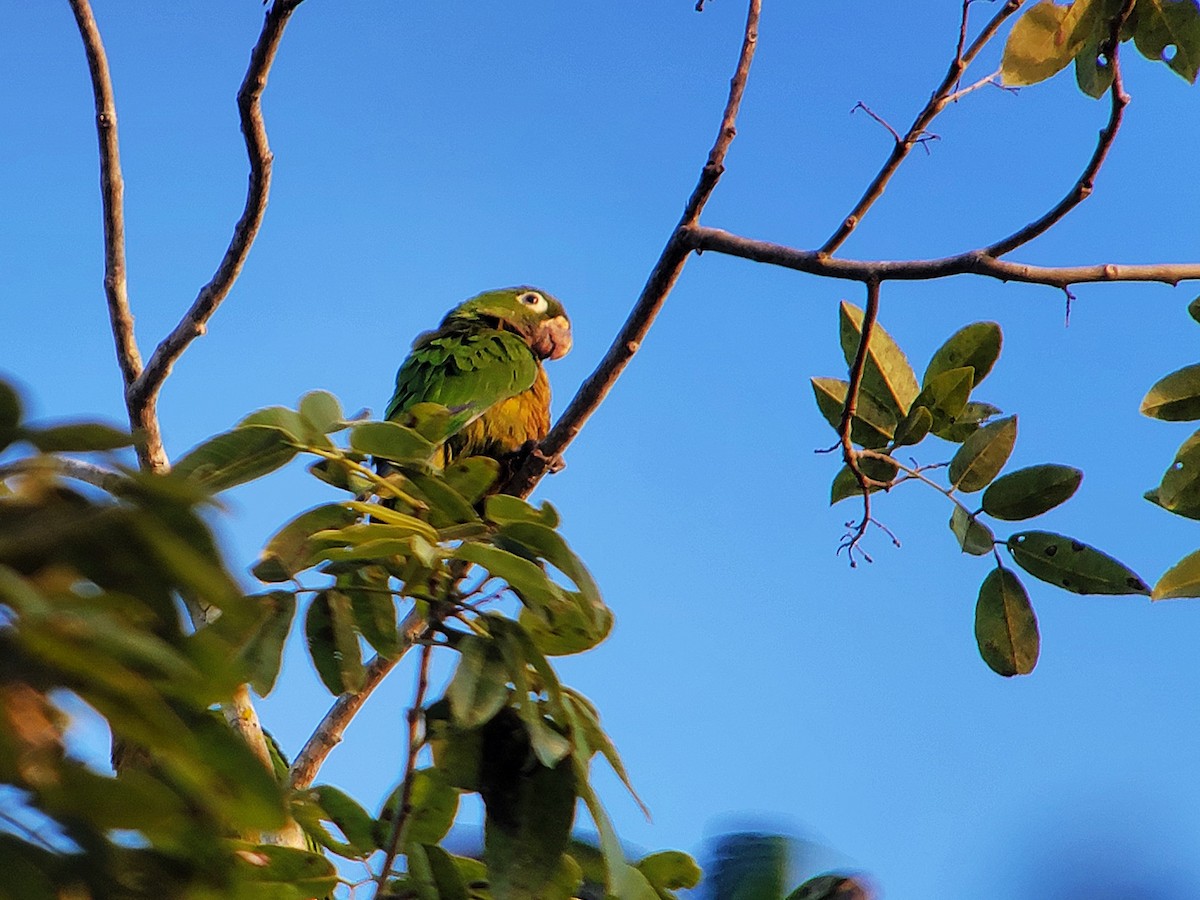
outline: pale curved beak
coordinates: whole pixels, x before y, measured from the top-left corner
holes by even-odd
[[[540,358],[556,360],[561,358],[569,352],[572,346],[571,325],[565,316],[560,315],[543,323],[539,331],[534,349]]]

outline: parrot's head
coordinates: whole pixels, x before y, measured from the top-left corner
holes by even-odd
[[[519,286],[484,292],[462,303],[448,314],[442,324],[446,326],[458,322],[482,323],[492,327],[513,332],[523,338],[539,359],[560,359],[572,348],[571,326],[562,304],[548,293],[529,286]]]

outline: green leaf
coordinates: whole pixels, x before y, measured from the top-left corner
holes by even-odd
[[[402,839],[405,846],[417,844],[437,844],[449,832],[458,810],[459,794],[448,782],[444,773],[434,767],[413,770],[409,797],[410,811],[405,823]],[[388,798],[380,814],[376,835],[381,846],[389,831],[403,792],[403,785],[399,785]]]
[[[663,851],[648,855],[637,863],[636,867],[656,891],[660,893],[682,889],[691,889],[697,886],[702,876],[702,871],[694,859],[687,854],[679,851]]]
[[[995,538],[991,529],[964,511],[961,507],[955,506],[948,525],[956,537],[962,551],[969,554],[979,556],[988,554],[993,550]]]
[[[1002,345],[1002,332],[998,323],[985,321],[972,323],[955,332],[934,354],[923,376],[922,385],[927,387],[933,378],[955,369],[970,367],[973,371],[971,387],[977,386],[991,371],[1000,354]]]
[[[582,731],[586,742],[576,744],[577,749],[584,747],[593,752],[600,752],[648,819],[650,814],[648,809],[636,791],[614,743],[601,726],[599,712],[587,697],[571,688],[563,687],[562,691],[568,715],[571,720],[572,734]]]
[[[446,691],[455,722],[460,727],[469,729],[479,727],[491,719],[508,702],[509,692],[507,685],[509,672],[502,653],[494,641],[469,634],[463,637],[457,647],[461,655],[454,675]]]
[[[954,424],[958,417],[963,414],[973,383],[974,371],[970,366],[944,370],[927,377],[925,386],[913,403],[913,409],[926,408],[932,416],[931,429],[936,432],[942,431]]]
[[[0,429],[16,428],[20,423],[22,416],[22,406],[19,395],[8,383],[0,380]]]
[[[993,405],[983,402],[969,401],[960,415],[956,417],[955,422],[947,428],[935,431],[936,435],[945,440],[957,443],[961,443],[977,431],[981,425],[993,417],[1000,414],[1001,410]]]
[[[860,390],[855,416],[851,423],[851,438],[856,444],[869,449],[881,449],[890,441],[896,427],[896,416],[887,410],[865,390]],[[836,432],[839,429],[849,385],[846,381],[829,378],[812,378],[811,383],[819,410]]]
[[[356,511],[339,504],[325,504],[306,511],[286,524],[269,540],[252,572],[260,580],[266,582],[279,582],[288,581],[317,562],[313,554],[316,544],[312,535],[322,531],[344,527],[357,519]]]
[[[1171,512],[1185,517],[1194,518],[1200,517],[1200,431],[1197,431],[1184,442],[1177,452],[1172,464],[1164,474],[1161,482],[1156,491],[1154,502]]]
[[[1120,562],[1096,549],[1064,535],[1038,531],[1016,533],[1008,539],[1007,546],[1015,561],[1028,572],[1041,580],[1078,594],[1099,594],[1118,595],[1135,594],[1150,595],[1150,589],[1139,576]]]
[[[471,900],[465,881],[454,856],[435,844],[424,844],[419,848],[424,852],[430,877],[436,889],[438,900]]]
[[[445,468],[442,475],[447,484],[455,490],[471,504],[477,503],[495,482],[499,474],[500,465],[497,461],[488,457],[473,456],[457,460]]]
[[[435,446],[418,432],[394,422],[382,421],[362,423],[354,426],[350,432],[350,445],[356,451],[376,457],[397,462],[427,460],[432,456]]]
[[[1076,81],[1081,91],[1095,99],[1102,97],[1111,89],[1114,78],[1114,70],[1110,56],[1100,51],[1108,39],[1108,34],[1096,29],[1084,42],[1074,59]]]
[[[1187,310],[1192,319],[1198,323],[1200,323],[1200,296],[1198,296],[1189,303]]]
[[[1194,0],[1138,0],[1134,38],[1138,50],[1148,59],[1166,62],[1170,68],[1190,83],[1195,83],[1200,66],[1200,10]]]
[[[304,900],[329,894],[338,882],[337,873],[332,863],[320,854],[294,848],[275,845],[257,845],[235,842],[235,874],[248,889],[231,895],[236,900],[292,900]]]
[[[377,848],[375,837],[375,820],[351,797],[337,788],[327,785],[314,786],[308,793],[309,797],[315,801],[325,813],[328,820],[335,824],[345,837],[347,841],[361,857],[366,857]]]
[[[355,691],[361,687],[364,673],[358,639],[353,627],[352,613],[348,599],[344,593],[336,590],[326,590],[317,594],[310,605],[306,618],[306,634],[309,652],[319,676],[326,687],[335,696],[347,691]]]
[[[869,900],[875,896],[875,892],[869,883],[857,877],[832,873],[821,875],[808,879],[786,896],[785,900]]]
[[[296,600],[293,594],[283,591],[273,591],[250,599],[257,600],[267,608],[267,613],[255,637],[243,650],[242,656],[247,665],[249,682],[259,696],[266,697],[274,688],[281,666],[283,649],[296,609]]]
[[[848,466],[843,465],[832,481],[830,506],[850,497],[861,497],[862,493],[858,480]],[[859,465],[864,475],[874,480],[889,483],[894,480],[899,470],[894,462],[872,458],[864,457],[859,459]],[[873,493],[884,488],[872,485],[868,489]]]
[[[916,377],[904,353],[881,325],[876,322],[868,349],[862,384],[866,392],[879,399],[897,421],[906,413],[919,392]],[[860,343],[864,314],[862,310],[844,300],[840,306],[839,324],[841,346],[848,366],[852,367]]]
[[[130,446],[135,443],[135,438],[127,432],[98,423],[80,423],[42,428],[26,428],[22,435],[42,452],[82,451],[109,451]]]
[[[487,498],[485,504],[485,516],[488,521],[501,525],[520,522],[532,522],[553,529],[559,525],[560,519],[558,512],[548,501],[544,501],[539,509],[523,499],[503,494],[495,494]]]
[[[218,435],[200,444],[175,463],[173,470],[176,474],[189,478],[215,493],[251,481],[280,468],[292,459],[298,451],[287,433],[275,427],[258,425],[249,425]]]
[[[1025,589],[1015,574],[1006,568],[997,568],[987,575],[980,588],[975,615],[975,634],[981,656],[992,670],[1005,677],[1032,672],[1038,659],[1040,642],[1036,618]]]
[[[933,417],[929,409],[915,403],[907,415],[896,427],[893,439],[893,446],[897,448],[903,446],[912,446],[917,444],[926,437],[933,427]]]
[[[985,512],[998,519],[1013,521],[1035,517],[1063,503],[1075,493],[1083,477],[1083,472],[1071,467],[1053,464],[1043,464],[1020,469],[1000,477],[987,488],[982,497],[982,507]]]
[[[1200,419],[1200,364],[1194,364],[1175,371],[1156,382],[1142,400],[1140,410],[1143,415],[1167,421],[1191,421]]]
[[[325,391],[314,391],[304,395],[301,399],[299,406],[299,413],[318,434],[326,434],[334,432],[344,427],[342,407],[336,397]]]
[[[1157,600],[1200,597],[1200,550],[1186,556],[1168,570],[1159,580],[1151,593],[1151,600]]]
[[[529,560],[510,552],[490,545],[474,542],[465,542],[453,551],[455,557],[477,564],[494,576],[505,580],[524,602],[540,606],[560,604],[564,599],[562,589],[551,581],[544,569]]]
[[[395,600],[388,588],[387,578],[370,581],[364,578],[351,578],[338,583],[340,588],[350,600],[355,625],[362,636],[382,657],[392,659],[399,651],[399,638]]]
[[[1042,0],[1019,17],[1011,31],[1004,48],[1001,63],[1001,76],[1004,83],[1011,86],[1026,86],[1045,80],[1065,68],[1079,50],[1079,42],[1071,40],[1062,32],[1070,7],[1057,5],[1051,0]]]
[[[969,493],[980,490],[985,487],[997,476],[1012,453],[1017,434],[1017,416],[1010,416],[981,427],[965,440],[950,462],[949,471],[949,480],[956,489]]]
[[[238,428],[253,426],[262,426],[274,428],[283,432],[294,442],[303,444],[307,430],[304,420],[298,412],[283,406],[273,406],[256,410],[242,419],[238,424]]]
[[[447,700],[441,699],[429,705],[424,712],[426,730],[436,769],[442,773],[448,784],[460,791],[475,792],[479,791],[479,780],[482,750],[482,729],[465,731],[454,726]]]

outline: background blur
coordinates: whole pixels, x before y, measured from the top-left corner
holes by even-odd
[[[563,511],[566,534],[594,572],[619,620],[605,646],[561,665],[564,678],[596,701],[655,820],[647,823],[613,777],[601,783],[622,837],[640,847],[703,850],[712,835],[751,826],[803,840],[802,875],[838,866],[865,871],[891,900],[1200,896],[1200,731],[1195,698],[1200,605],[1075,596],[1030,583],[1042,633],[1042,659],[1032,676],[1005,681],[981,662],[972,636],[974,599],[988,562],[957,553],[944,498],[914,485],[881,500],[876,511],[904,546],[870,535],[875,564],[852,570],[834,551],[853,508],[826,504],[837,460],[812,453],[834,439],[812,402],[809,375],[843,375],[836,307],[861,289],[709,254],[692,260],[641,353],[539,494]],[[290,25],[264,103],[277,168],[267,221],[240,282],[169,379],[159,406],[173,457],[252,410],[322,388],[380,415],[411,339],[461,299],[488,287],[531,282],[563,298],[575,324],[576,350],[550,369],[560,410],[605,350],[675,223],[715,134],[746,11],[736,0],[713,0],[699,16],[690,2],[426,4],[307,0]],[[932,351],[961,324],[988,318],[1004,325],[1005,353],[978,396],[1021,416],[1014,466],[1060,461],[1088,473],[1076,498],[1044,522],[1116,555],[1151,581],[1196,545],[1196,527],[1143,501],[1189,430],[1139,417],[1138,400],[1158,377],[1198,358],[1200,329],[1184,312],[1195,287],[1079,286],[1067,328],[1061,291],[960,278],[884,287],[882,320],[921,372]],[[67,4],[0,0],[0,372],[20,383],[36,416],[124,418],[105,308],[92,100],[82,48]],[[916,0],[905,4],[768,2],[738,137],[704,223],[789,244],[818,246],[846,213],[891,147],[888,133],[852,106],[861,100],[902,131],[945,71],[957,38],[959,3]],[[148,4],[94,0],[116,83],[126,184],[130,290],[144,356],[176,321],[217,265],[243,203],[247,168],[233,101],[264,11],[256,0]],[[929,155],[918,149],[843,252],[876,259],[942,255],[994,240],[1042,213],[1075,182],[1108,112],[1063,77],[1015,95],[991,88],[975,92],[936,121]],[[1014,259],[1040,263],[1194,261],[1200,257],[1200,91],[1125,48],[1129,119],[1091,200]],[[373,806],[398,776],[410,679],[398,671],[352,726],[322,775]],[[231,556],[247,566],[275,526],[329,495],[298,466],[231,494],[220,529]],[[298,748],[330,702],[294,641],[278,689],[259,708],[288,752]],[[77,731],[80,751],[104,760],[107,736],[86,716]],[[999,66],[997,46],[968,73],[968,82]],[[973,6],[977,28],[996,6]]]

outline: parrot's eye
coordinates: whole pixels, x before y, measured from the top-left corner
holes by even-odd
[[[536,312],[543,312],[548,308],[548,303],[544,296],[534,291],[530,291],[520,294],[517,299],[520,303],[529,307]]]

